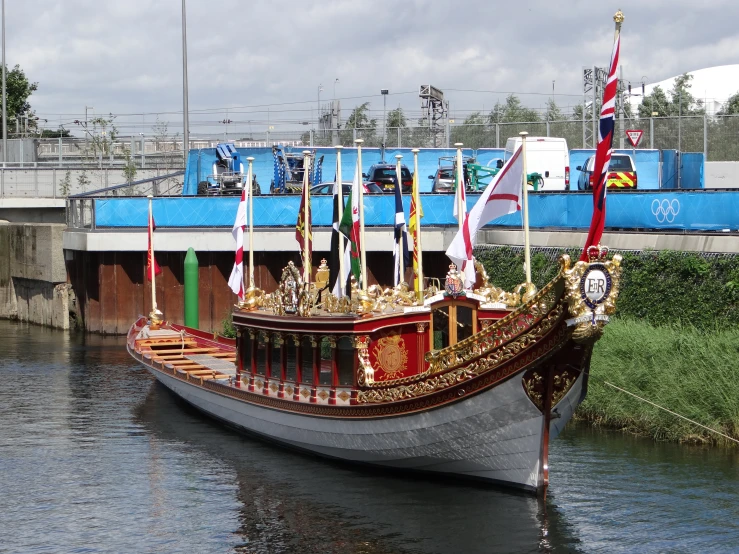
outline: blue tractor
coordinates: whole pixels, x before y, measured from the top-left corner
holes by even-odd
[[[216,146],[216,160],[213,164],[211,174],[207,176],[206,180],[198,182],[197,194],[211,196],[218,195],[241,195],[246,182],[247,176],[240,155],[232,143],[221,143]],[[257,195],[261,193],[259,185],[256,180],[256,176],[252,178],[252,194]]]

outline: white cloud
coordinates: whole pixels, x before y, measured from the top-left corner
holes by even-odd
[[[390,88],[388,105],[416,112],[421,108],[416,94],[419,84],[432,83],[446,91],[453,110],[487,110],[504,94],[455,92],[450,89],[536,93],[520,95],[525,105],[542,107],[554,85],[558,103],[564,107],[579,102],[582,66],[606,65],[612,41],[614,7],[600,2],[574,0],[562,2],[541,0],[502,3],[478,0],[437,1],[425,0],[348,0],[292,2],[222,0],[218,1],[188,0],[188,64],[191,119],[195,131],[220,130],[217,122],[225,117],[225,110],[203,115],[197,109],[271,104],[269,121],[314,119],[319,83],[323,83],[322,102],[332,99],[334,87],[345,111],[368,99],[375,111],[383,108],[379,88]],[[95,106],[95,113],[137,114],[181,111],[181,22],[180,1],[25,0],[7,4],[7,64],[19,64],[40,88],[30,99],[38,114],[55,122],[83,117],[85,106]],[[626,17],[622,38],[624,77],[638,83],[644,75],[652,83],[686,71],[736,61],[739,47],[734,28],[739,12],[739,5],[730,1],[626,0],[619,3]],[[229,111],[245,127],[261,128],[267,121],[266,108]],[[155,115],[118,116],[123,132],[136,130],[133,125],[151,127]],[[173,113],[161,117],[175,130],[181,118]]]

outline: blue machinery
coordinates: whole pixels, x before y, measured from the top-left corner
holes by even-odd
[[[270,188],[270,193],[299,193],[302,191],[304,171],[304,153],[289,153],[285,147],[274,145],[272,150],[274,165],[274,176]],[[322,168],[324,157],[322,154],[313,165],[311,173],[309,176],[309,185],[319,184],[323,181]],[[316,154],[315,151],[310,155],[315,158]]]
[[[241,195],[242,190],[246,181],[246,175],[240,153],[236,149],[232,143],[222,143],[217,145],[215,150],[216,158],[212,165],[212,173],[207,176],[205,180],[198,182],[197,195]]]

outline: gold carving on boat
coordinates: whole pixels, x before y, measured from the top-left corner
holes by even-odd
[[[560,375],[555,375],[553,379],[553,384],[554,386],[552,396],[552,407],[556,406],[572,387],[578,376],[578,375],[570,376],[567,370]]]
[[[350,399],[351,395],[347,392],[343,390],[337,394],[338,398],[344,402],[345,402]]]
[[[329,393],[325,390],[320,390],[317,394],[317,395],[320,399],[324,401],[329,397]]]
[[[599,245],[588,248],[588,262],[578,261],[572,267],[570,257],[564,254],[560,259],[561,268],[565,275],[567,292],[566,299],[571,318],[567,320],[568,326],[574,326],[573,339],[579,343],[592,343],[600,338],[610,315],[614,315],[616,308],[615,303],[619,293],[622,257],[615,254],[611,260],[607,259],[608,249]]]
[[[300,388],[300,395],[307,399],[310,395],[311,394],[310,390],[306,388],[302,388],[301,390]]]
[[[529,331],[501,347],[496,339],[479,344],[476,350],[464,351],[469,357],[465,365],[456,369],[446,370],[437,374],[433,373],[423,380],[406,385],[394,386],[390,388],[359,391],[357,397],[357,403],[379,403],[392,402],[416,397],[436,392],[476,377],[488,372],[499,366],[540,341],[563,315],[564,308],[561,304],[556,306]],[[480,356],[477,360],[469,361],[476,356]]]
[[[386,375],[383,379],[393,379],[395,374],[402,373],[407,370],[408,356],[408,352],[403,338],[399,335],[392,335],[379,339],[373,351],[377,361],[378,367],[384,371]]]
[[[277,393],[278,389],[279,391],[279,386],[275,383],[270,383],[269,388],[273,393]]]
[[[294,389],[291,385],[286,385],[284,390],[285,396],[293,397]]]
[[[542,382],[542,376],[538,372],[534,372],[528,380],[524,375],[523,382],[524,388],[528,396],[535,405],[541,410],[543,410],[543,405],[542,394],[535,390],[540,387]]]

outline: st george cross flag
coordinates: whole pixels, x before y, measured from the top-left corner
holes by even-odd
[[[242,191],[241,199],[238,207],[236,219],[232,230],[232,234],[236,242],[235,259],[234,265],[228,283],[232,291],[237,294],[240,300],[244,300],[244,273],[243,269],[244,247],[244,230],[247,223],[246,208],[247,203],[246,199],[248,187],[245,186]]]
[[[148,230],[148,245],[147,256],[146,277],[150,282],[152,279],[152,264],[155,277],[159,275],[163,272],[162,271],[155,258],[152,247],[153,239],[153,232],[156,228],[152,213],[151,217],[151,224]]]
[[[403,274],[410,263],[410,259],[408,247],[408,236],[403,207],[400,180],[397,176],[394,178],[395,184],[395,188],[394,192],[395,198],[394,244],[394,284],[395,286],[404,281],[404,275],[401,275],[401,269],[400,256],[403,256]]]
[[[476,244],[477,232],[486,224],[493,220],[521,209],[521,203],[523,176],[523,158],[520,145],[519,147],[490,184],[485,189],[483,193],[467,216],[461,229],[454,238],[446,252],[447,256],[465,273],[465,288],[471,287],[474,283],[476,278],[474,267],[473,249]]]
[[[359,211],[359,196],[360,174],[356,168],[351,191],[339,228],[340,232],[349,240],[351,245],[350,260],[351,273],[353,274],[357,283],[361,286],[360,238]]]
[[[612,146],[614,130],[615,102],[618,81],[616,76],[620,49],[620,33],[617,33],[614,43],[609,71],[604,93],[599,125],[599,132],[593,172],[593,213],[590,228],[580,260],[587,261],[587,251],[590,246],[598,245],[601,239],[604,227],[606,215],[606,196],[607,186],[606,182],[612,151]]]
[[[339,216],[339,199],[338,192],[340,184],[335,184],[333,192],[333,222],[330,249],[329,270],[329,287],[332,293],[338,298],[346,297],[345,290],[347,280],[351,267],[351,243],[347,240],[344,244],[344,253],[340,252],[339,227],[340,223]],[[341,256],[343,256],[343,268],[344,274],[340,275],[341,264],[339,262]],[[342,214],[351,209],[351,203],[349,203]]]

